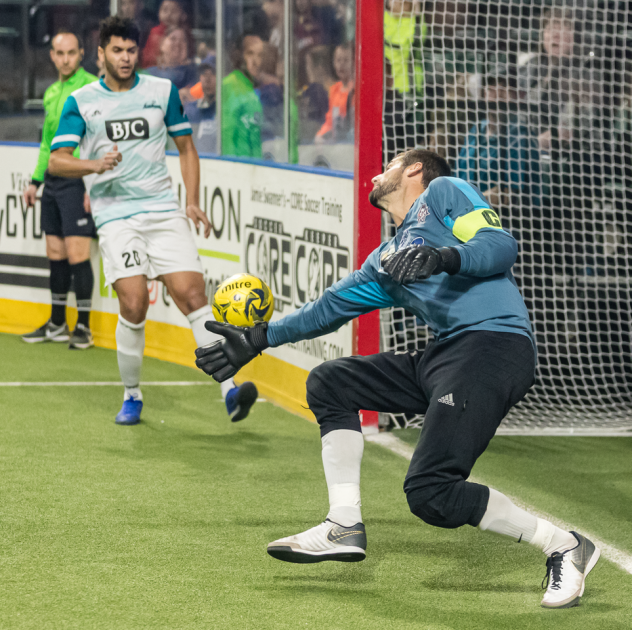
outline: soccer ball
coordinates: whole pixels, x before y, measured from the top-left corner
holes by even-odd
[[[212,308],[214,316],[217,321],[243,327],[252,327],[258,322],[270,320],[274,310],[274,301],[273,296],[267,284],[261,280],[249,274],[242,273],[229,277],[217,288],[213,300]]]

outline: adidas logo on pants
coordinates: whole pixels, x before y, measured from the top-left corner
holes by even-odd
[[[452,406],[454,406],[453,394],[451,393],[450,393],[438,399],[438,402],[446,404]]]

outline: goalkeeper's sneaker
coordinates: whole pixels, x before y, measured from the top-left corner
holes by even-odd
[[[138,400],[132,396],[123,402],[123,405],[116,417],[115,423],[121,425],[129,426],[138,424],[140,421],[140,415],[142,410],[143,404],[142,400]]]
[[[227,410],[232,422],[236,422],[245,419],[248,415],[251,408],[257,400],[258,395],[258,391],[254,383],[250,382],[244,382],[241,386],[232,388],[227,394],[225,399]]]
[[[575,532],[571,532],[578,542],[576,547],[563,553],[554,552],[547,560],[547,573],[544,579],[548,587],[541,603],[542,607],[549,608],[569,608],[579,604],[579,599],[583,595],[586,577],[596,564],[600,556],[600,550],[588,539]]]
[[[38,343],[51,341],[54,342],[68,342],[70,336],[68,327],[66,323],[59,325],[55,325],[50,318],[44,325],[32,332],[22,336],[23,341],[30,343]]]
[[[87,349],[95,345],[93,339],[90,329],[83,325],[84,324],[77,323],[69,342],[69,349]]]
[[[360,523],[350,527],[344,527],[331,521],[327,520],[321,524],[302,533],[277,540],[268,544],[267,550],[268,554],[277,559],[288,562],[297,563],[316,563],[324,561],[357,562],[365,559],[367,542],[364,524]]]

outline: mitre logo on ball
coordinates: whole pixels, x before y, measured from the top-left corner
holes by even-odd
[[[217,289],[214,296],[212,307],[214,316],[217,321],[238,326],[248,327],[253,326],[258,322],[269,322],[274,310],[274,298],[267,284],[260,279],[249,274],[242,273],[227,278]]]

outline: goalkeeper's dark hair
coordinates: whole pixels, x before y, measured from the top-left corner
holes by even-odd
[[[395,159],[401,159],[402,167],[404,169],[418,162],[423,163],[422,182],[426,189],[431,181],[439,177],[451,175],[451,169],[447,161],[435,152],[427,150],[416,149],[412,149],[398,155]]]
[[[125,40],[133,40],[138,46],[140,43],[140,32],[138,27],[132,19],[128,18],[124,18],[117,16],[111,16],[101,21],[100,25],[99,40],[99,47],[105,49],[113,36],[120,37]]]

